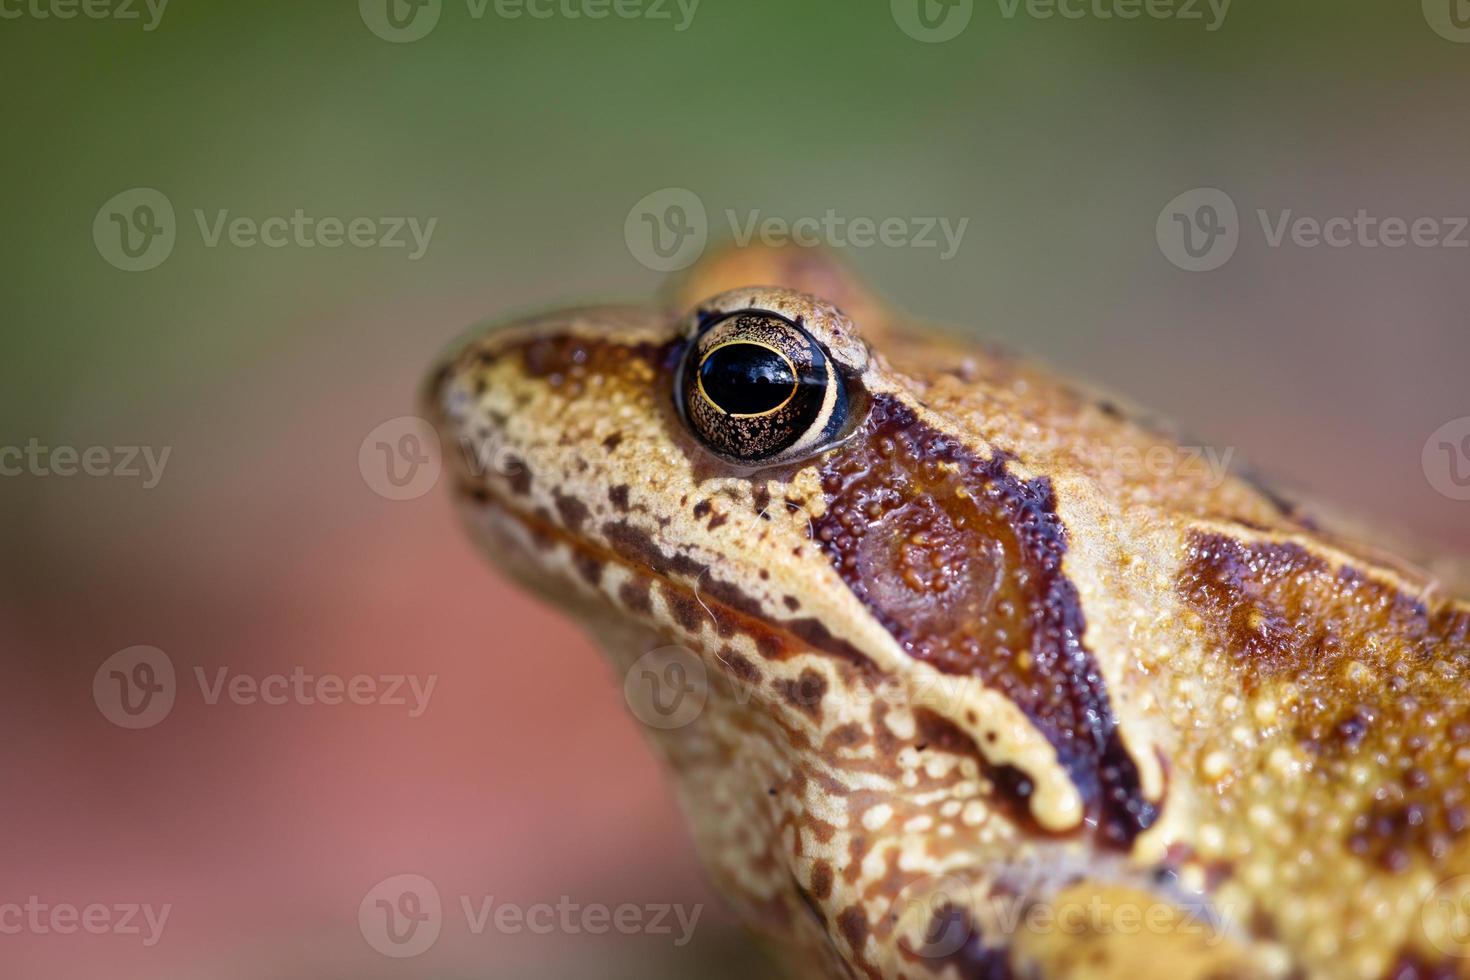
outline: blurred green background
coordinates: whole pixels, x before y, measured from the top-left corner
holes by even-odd
[[[1276,479],[1462,556],[1470,551],[1470,504],[1439,491],[1420,458],[1431,432],[1470,413],[1470,248],[1270,248],[1254,214],[1466,216],[1470,48],[1431,29],[1435,2],[1237,1],[1214,31],[1201,19],[1043,17],[976,0],[964,31],[939,44],[908,36],[889,2],[701,0],[691,17],[573,18],[583,0],[562,0],[546,20],[443,0],[432,31],[394,44],[369,28],[387,3],[171,0],[158,20],[38,17],[52,0],[0,0],[7,153],[0,157],[5,220],[0,444],[173,447],[163,481],[25,475],[0,479],[7,677],[3,883],[14,890],[110,902],[141,892],[178,905],[167,941],[146,950],[111,937],[0,937],[33,975],[194,976],[613,976],[630,955],[629,976],[685,976],[715,960],[741,975],[741,941],[716,911],[689,950],[652,940],[452,937],[414,961],[379,958],[356,933],[356,902],[375,880],[409,869],[436,876],[445,891],[710,902],[661,782],[596,655],[574,631],[503,585],[463,544],[442,495],[395,503],[374,494],[357,470],[358,444],[381,421],[413,411],[415,384],[436,350],[474,320],[541,306],[651,296],[663,283],[624,238],[630,208],[664,187],[694,191],[719,238],[725,214],[969,219],[959,252],[879,246],[841,250],[889,299],[919,315],[1022,348],[1157,410]],[[179,663],[264,671],[297,664],[433,670],[443,678],[435,715],[418,725],[297,708],[274,714],[191,704],[150,732],[120,732],[99,718],[89,695],[92,673],[110,653],[137,642],[161,646]],[[193,212],[209,216],[414,217],[437,224],[421,259],[405,248],[207,247]],[[1222,188],[1240,208],[1241,245],[1223,268],[1194,274],[1171,265],[1154,234],[1161,208],[1194,187]],[[178,215],[175,248],[155,269],[121,271],[94,244],[93,220],[114,195],[139,186],[162,192]]]

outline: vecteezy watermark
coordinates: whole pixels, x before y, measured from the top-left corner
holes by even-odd
[[[620,904],[582,903],[562,895],[557,901],[522,904],[502,901],[491,895],[460,895],[456,904],[468,934],[479,937],[489,931],[504,935],[602,935],[606,934],[668,936],[677,948],[689,944],[703,910],[703,904],[688,906],[676,903]],[[410,958],[426,952],[439,939],[449,917],[437,887],[426,876],[402,873],[379,882],[368,891],[359,905],[358,920],[361,935],[374,950],[392,958]]]
[[[1203,23],[1206,32],[1216,32],[1223,26],[1233,0],[995,0],[1000,16],[1008,21],[1023,16],[1037,20],[1168,20]],[[905,34],[921,42],[939,43],[954,39],[968,27],[974,12],[974,0],[890,0],[890,8],[894,21]]]
[[[70,902],[46,902],[36,895],[31,895],[23,902],[0,902],[0,935],[73,935],[80,932],[98,936],[105,935],[140,937],[143,947],[153,947],[160,941],[172,909],[171,902],[156,907],[147,903],[88,903],[80,906]]]
[[[1463,959],[1470,958],[1470,875],[1462,875],[1438,884],[1421,907],[1420,916],[1424,936],[1434,948],[1444,955]]]
[[[629,668],[624,679],[624,696],[630,710],[639,721],[651,728],[659,730],[675,730],[686,726],[698,718],[705,706],[709,695],[709,681],[705,666],[697,654],[681,646],[673,645],[658,648],[643,655]]]
[[[1255,213],[1265,245],[1270,248],[1331,249],[1470,248],[1470,216],[1382,216],[1360,207],[1351,215],[1310,216],[1297,214],[1293,209],[1258,209]],[[1201,188],[1181,194],[1169,202],[1160,213],[1156,223],[1156,236],[1160,250],[1173,264],[1190,272],[1212,271],[1225,265],[1235,253],[1244,231],[1235,201],[1226,193],[1214,188]]]
[[[1227,480],[1235,452],[1235,447],[1218,448],[1211,446],[1178,446],[1158,444],[1144,448],[1128,444],[1116,445],[1098,443],[1074,449],[1079,458],[1101,474],[1114,475],[1128,481],[1176,479],[1194,481],[1208,489],[1216,489]]]
[[[427,709],[438,681],[437,674],[356,674],[349,676],[331,673],[312,673],[298,665],[283,673],[272,673],[259,676],[231,671],[229,667],[218,667],[211,673],[196,665],[193,673],[205,704],[213,706],[224,700],[239,706],[323,705],[328,707],[346,705],[406,708],[408,718],[421,718]]]
[[[804,247],[859,248],[883,247],[939,250],[940,261],[951,260],[959,251],[970,219],[941,217],[891,217],[845,216],[830,208],[821,215],[790,217],[765,214],[757,208],[742,214],[731,208],[723,212],[731,238],[742,247],[756,241],[773,247],[791,244]],[[705,205],[698,195],[685,188],[665,188],[648,194],[636,203],[625,218],[624,235],[628,250],[639,263],[654,271],[671,272],[689,267],[701,256],[709,240],[710,224]]]
[[[974,0],[890,0],[891,15],[900,29],[911,38],[926,43],[942,43],[953,39],[963,33],[971,21],[974,11]]]
[[[193,223],[205,248],[332,249],[340,248],[406,250],[408,261],[417,261],[427,253],[439,218],[422,219],[412,216],[316,216],[298,207],[289,213],[260,217],[234,214],[230,209],[192,209]],[[172,254],[179,232],[174,207],[168,197],[154,188],[139,187],[117,193],[100,207],[93,221],[93,241],[102,258],[122,271],[139,272],[156,268]]]
[[[441,898],[435,885],[425,877],[413,874],[400,874],[388,878],[374,885],[360,902],[358,914],[359,929],[367,943],[380,954],[395,958],[410,958],[426,952],[437,941],[443,926],[443,912]]]
[[[1206,32],[1216,32],[1222,27],[1234,0],[997,0],[1003,17],[1009,21],[1022,14],[1033,19],[1046,20],[1057,18],[1069,20],[1136,20],[1141,18],[1203,23]]]
[[[120,650],[105,660],[94,673],[92,689],[94,701],[102,715],[113,724],[126,729],[146,729],[158,724],[171,713],[177,694],[175,671],[172,661],[162,650],[152,646],[140,645]]]
[[[675,32],[685,32],[691,25],[701,0],[465,0],[466,15],[473,21],[481,21],[490,13],[503,20],[602,20],[610,18],[671,23]],[[393,43],[408,43],[422,39],[435,29],[443,12],[443,0],[359,0],[359,12],[364,24],[378,37]]]
[[[406,709],[408,718],[417,719],[427,711],[439,676],[394,673],[342,675],[328,672],[316,673],[296,665],[288,671],[256,675],[233,671],[227,665],[208,670],[196,665],[191,671],[203,704],[214,707],[225,701],[240,707],[321,706],[328,707],[351,706]],[[103,716],[117,726],[133,730],[153,727],[169,716],[181,691],[172,659],[156,646],[133,646],[120,651],[107,658],[94,673],[92,687],[94,701]]]
[[[1436,33],[1447,40],[1457,43],[1470,43],[1470,0],[1422,0],[1423,13],[1427,22]]]
[[[416,416],[402,416],[386,421],[374,428],[360,443],[358,455],[359,471],[370,489],[386,499],[398,501],[416,499],[428,493],[437,483],[442,469],[439,437],[434,427],[427,421]]]
[[[27,475],[40,478],[78,476],[141,479],[143,489],[153,489],[159,484],[173,447],[129,446],[93,446],[81,448],[67,445],[46,446],[33,437],[23,446],[0,446],[0,477],[16,477]]]
[[[1433,432],[1425,442],[1421,457],[1423,471],[1431,486],[1443,496],[1456,501],[1470,501],[1470,415],[1449,421]]]
[[[633,257],[642,265],[656,272],[673,272],[689,267],[702,255],[708,241],[709,223],[703,201],[692,191],[685,188],[665,188],[646,195],[633,206],[625,219],[624,239]]]
[[[1162,209],[1156,222],[1156,240],[1165,257],[1179,268],[1195,272],[1210,271],[1221,267],[1232,257],[1239,243],[1240,227],[1238,211],[1234,202],[1224,191],[1213,188],[1201,188],[1178,195]]]
[[[905,885],[893,899],[886,917],[898,932],[900,946],[913,956],[929,960],[950,958],[974,939],[1011,941],[1020,934],[1077,936],[1090,935],[1185,935],[1206,946],[1217,945],[1230,935],[1234,908],[1212,904],[1208,899],[1183,897],[1176,901],[1161,899],[1132,901],[1096,893],[1058,896],[1048,901],[1036,901],[1032,896],[994,893],[986,886],[973,884],[956,875],[919,877]]]
[[[69,20],[81,17],[92,20],[140,21],[145,32],[155,31],[161,21],[169,0],[0,0],[0,19]]]

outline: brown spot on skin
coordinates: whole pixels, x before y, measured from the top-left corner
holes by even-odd
[[[624,513],[628,512],[630,506],[629,501],[629,488],[627,484],[619,484],[608,489],[608,497],[611,504],[619,511]]]
[[[786,621],[784,625],[793,633],[814,648],[833,654],[861,668],[872,669],[873,665],[866,655],[846,641],[833,636],[821,621],[811,618]]]
[[[707,524],[708,530],[712,531],[728,522],[728,515],[723,513],[713,515]]]
[[[485,487],[477,484],[471,484],[460,482],[456,487],[459,494],[479,505],[489,504],[493,499]]]
[[[783,602],[789,611],[796,611],[800,606],[800,602],[795,596],[788,595],[783,598]]]
[[[813,867],[811,877],[811,892],[818,899],[825,900],[830,896],[833,884],[833,872],[830,863],[824,860],[818,860]]]
[[[771,502],[771,496],[767,487],[763,485],[759,485],[754,488],[752,498],[755,511],[762,514],[766,512]]]
[[[650,579],[642,576],[636,576],[620,584],[618,595],[623,604],[631,611],[646,615],[651,614],[652,610],[650,598]]]
[[[1006,950],[985,946],[979,927],[974,925],[968,910],[946,903],[937,909],[923,935],[924,945],[912,950],[907,942],[901,942],[899,948],[907,959],[928,964],[932,970],[948,965],[955,967],[960,980],[1009,980],[1013,977]]]
[[[529,494],[532,483],[530,471],[523,460],[514,455],[507,455],[505,462],[506,464],[505,475],[512,492],[520,496],[525,496]]]
[[[603,567],[603,563],[591,555],[573,548],[572,559],[578,573],[589,585],[596,586],[600,583]]]
[[[1385,980],[1456,980],[1461,976],[1459,962],[1447,959],[1434,963],[1427,962],[1414,953],[1406,953],[1385,973]]]
[[[1463,678],[1470,663],[1470,642],[1466,635],[1466,611],[1448,607],[1431,612],[1421,600],[1369,579],[1350,567],[1330,568],[1326,561],[1294,543],[1255,542],[1248,544],[1217,534],[1195,534],[1191,539],[1188,562],[1180,584],[1181,594],[1229,650],[1249,667],[1246,679],[1299,672],[1327,660],[1336,663],[1366,647],[1387,647],[1402,658],[1422,662],[1448,654]]]
[[[572,496],[556,493],[554,497],[555,505],[564,527],[576,534],[580,532],[589,515],[589,510],[582,501]]]
[[[625,522],[609,522],[603,524],[601,530],[611,546],[624,558],[659,575],[678,574],[697,579],[706,571],[706,565],[677,553],[668,556],[660,550],[648,533]]]
[[[662,363],[667,349],[648,344],[626,344],[569,335],[553,335],[534,339],[518,347],[526,374],[531,377],[545,380],[554,388],[565,388],[572,394],[580,394],[587,374],[614,374],[630,362],[639,361],[656,367]]]
[[[726,665],[732,674],[740,680],[748,684],[756,684],[760,679],[760,672],[748,659],[730,647],[726,646],[721,648],[718,654],[719,660]]]
[[[839,912],[836,919],[837,928],[855,954],[861,958],[869,931],[869,922],[862,908],[857,905],[851,905]]]
[[[1216,533],[1192,534],[1179,591],[1247,693],[1286,682],[1297,693],[1291,735],[1316,760],[1307,775],[1336,799],[1349,766],[1372,773],[1361,808],[1352,819],[1345,843],[1350,852],[1394,875],[1408,871],[1420,858],[1440,866],[1470,830],[1470,788],[1457,757],[1470,730],[1464,691],[1470,678],[1470,613],[1453,603],[1433,606],[1390,585],[1289,542],[1242,541]]]
[[[613,433],[603,440],[602,445],[608,452],[612,452],[616,450],[623,440],[622,433]]]
[[[822,714],[821,703],[827,692],[828,686],[826,679],[820,673],[806,668],[796,680],[784,679],[773,682],[775,688],[787,703],[815,720],[819,720]]]
[[[1029,800],[1034,788],[1031,781],[1022,770],[1010,765],[997,766],[990,763],[968,735],[948,719],[927,708],[915,709],[917,749],[922,750],[931,749],[974,759],[981,771],[994,786],[994,804],[1014,822],[1039,835],[1044,833],[1031,814]]]
[[[1085,623],[1077,590],[1061,569],[1067,541],[1049,480],[1021,481],[1009,472],[1004,454],[985,459],[924,423],[901,401],[878,396],[859,436],[825,460],[820,471],[828,508],[814,526],[814,537],[848,585],[911,656],[947,673],[974,676],[1015,702],[1054,747],[1107,844],[1124,849],[1157,818],[1156,808],[1142,796],[1136,765],[1124,747],[1098,665],[1082,641]]]
[[[691,633],[697,633],[703,623],[707,621],[708,615],[695,599],[695,598],[680,588],[661,585],[660,592],[671,614],[681,627]]]
[[[839,749],[856,747],[864,743],[867,739],[865,731],[861,725],[856,723],[849,723],[832,730],[823,746],[824,751],[831,752]]]
[[[708,515],[712,509],[712,504],[710,500],[706,498],[699,501],[693,506],[692,510],[693,516],[697,519],[702,519]]]

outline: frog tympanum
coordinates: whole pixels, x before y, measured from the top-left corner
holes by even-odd
[[[1470,977],[1470,608],[1411,567],[1321,528],[1309,514],[1177,441],[1162,427],[1009,354],[919,330],[872,297],[836,262],[806,249],[721,252],[685,275],[661,306],[569,309],[480,332],[441,362],[427,388],[466,521],[498,565],[585,624],[634,693],[646,686],[656,703],[638,712],[672,773],[697,846],[717,886],[792,976],[837,978],[1114,977]]]

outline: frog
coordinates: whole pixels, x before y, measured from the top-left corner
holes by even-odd
[[[785,974],[800,978],[1470,977],[1470,605],[1454,585],[1329,523],[1240,467],[1213,467],[1156,417],[995,344],[903,315],[833,255],[804,247],[731,247],[705,256],[647,305],[578,306],[478,328],[435,363],[423,391],[462,522],[497,568],[580,623],[605,654],[668,772],[695,846],[715,886]]]

